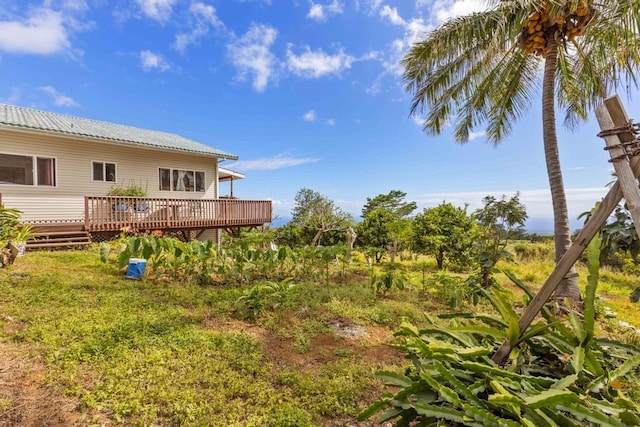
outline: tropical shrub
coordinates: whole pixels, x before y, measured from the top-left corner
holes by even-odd
[[[286,279],[280,282],[267,282],[262,284],[258,284],[246,289],[242,295],[236,300],[235,304],[236,308],[243,318],[254,318],[261,314],[265,309],[276,309],[282,305],[289,292],[295,285],[291,283],[291,279]]]
[[[31,237],[32,225],[24,225],[20,226],[20,220],[21,212],[18,210],[6,208],[0,203],[0,268],[12,264],[20,252],[18,245],[22,244]]]
[[[395,420],[397,426],[422,425],[568,426],[589,425],[624,426],[640,424],[640,406],[626,395],[625,391],[634,379],[640,364],[640,349],[634,346],[595,336],[595,291],[598,278],[599,241],[589,247],[590,272],[585,301],[584,320],[574,313],[563,319],[555,319],[547,310],[543,314],[546,322],[540,321],[520,335],[517,316],[510,303],[497,288],[482,290],[499,315],[461,313],[439,316],[450,321],[445,325],[431,319],[428,327],[420,329],[405,322],[397,334],[402,343],[396,346],[406,353],[412,364],[404,373],[379,371],[378,376],[401,390],[396,393],[387,393],[360,414],[359,419],[363,420],[383,411],[377,421]],[[504,366],[497,365],[489,356],[507,339],[514,349]],[[533,293],[514,277],[513,281],[533,299]]]
[[[437,297],[444,302],[448,304],[452,310],[469,302],[473,302],[474,305],[477,305],[481,287],[476,275],[472,275],[468,279],[464,280],[458,277],[449,274],[445,272],[440,272],[431,275],[427,280],[428,285],[434,290]]]
[[[15,209],[6,208],[2,205],[0,205],[0,243],[6,243],[11,240],[15,238],[19,231],[19,220],[21,212]]]
[[[377,294],[381,293],[386,294],[390,292],[395,288],[399,290],[403,290],[405,286],[406,276],[395,264],[390,264],[387,268],[381,275],[374,274],[372,277],[371,284],[374,291]]]

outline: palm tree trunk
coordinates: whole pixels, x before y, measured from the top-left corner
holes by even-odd
[[[557,263],[570,246],[571,242],[567,205],[559,157],[555,118],[555,79],[557,63],[558,47],[557,41],[553,35],[549,35],[545,60],[542,101],[543,131],[544,148],[547,170],[551,193],[554,217],[554,233],[556,261]],[[562,300],[567,299],[577,304],[581,299],[577,276],[573,266],[568,275],[560,284],[555,293],[555,298]]]

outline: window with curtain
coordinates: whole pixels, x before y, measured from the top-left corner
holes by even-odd
[[[170,191],[171,189],[171,171],[170,169],[160,168],[159,171],[159,190],[162,191]]]
[[[8,154],[0,153],[0,184],[34,185],[43,186],[56,186],[56,162],[55,158],[31,156]]]
[[[55,159],[49,158],[37,157],[37,184],[40,186],[55,186],[56,182]]]
[[[205,192],[205,172],[201,171],[185,170],[177,169],[159,168],[159,189],[162,191],[170,191],[201,192]]]
[[[116,163],[100,162],[96,162],[95,160],[92,164],[92,179],[95,181],[116,182]]]

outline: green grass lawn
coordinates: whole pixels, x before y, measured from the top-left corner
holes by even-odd
[[[383,384],[372,375],[378,369],[399,369],[405,362],[400,354],[387,345],[393,342],[393,332],[404,318],[420,325],[425,312],[435,314],[453,309],[443,292],[423,287],[421,270],[407,268],[406,288],[382,295],[373,293],[366,268],[353,269],[332,281],[297,283],[278,308],[261,312],[251,321],[240,315],[234,304],[245,288],[230,286],[202,286],[187,282],[130,281],[112,264],[101,264],[97,248],[81,251],[30,252],[9,269],[0,270],[0,327],[3,332],[1,346],[19,348],[25,358],[43,366],[42,385],[51,387],[76,403],[74,424],[270,426],[355,425],[355,416],[383,392]],[[607,301],[623,320],[639,325],[637,306],[628,302],[628,285],[613,273],[602,276]],[[535,287],[541,284],[552,267],[535,262],[504,265]],[[17,402],[0,394],[0,425],[16,410]],[[367,335],[352,339],[334,332],[335,325],[361,326]],[[428,264],[427,278],[434,272]],[[476,310],[490,309],[482,303]]]

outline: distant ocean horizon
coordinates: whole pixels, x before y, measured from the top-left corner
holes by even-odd
[[[542,235],[553,235],[553,218],[529,218],[526,223],[525,228],[528,233]],[[276,217],[270,225],[273,228],[281,227],[291,221],[292,217]],[[580,220],[571,221],[571,230],[575,231],[583,227],[583,222]]]

